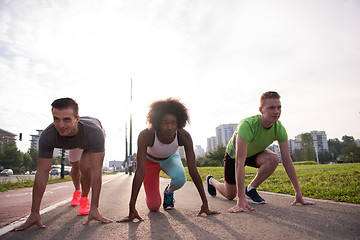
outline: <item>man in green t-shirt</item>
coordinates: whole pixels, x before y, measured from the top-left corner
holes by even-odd
[[[251,199],[253,203],[258,204],[266,203],[264,199],[260,197],[256,190],[259,185],[272,175],[279,163],[279,157],[274,153],[266,148],[277,139],[279,144],[283,165],[295,191],[295,200],[291,205],[296,205],[297,203],[306,205],[315,203],[303,199],[294,166],[290,156],[288,141],[288,137],[285,129],[279,120],[281,112],[281,105],[279,93],[269,91],[262,94],[260,103],[261,105],[259,109],[261,115],[252,116],[241,121],[229,142],[226,151],[224,162],[225,183],[220,183],[210,175],[206,176],[209,195],[216,196],[216,190],[230,200],[238,197],[237,204],[228,210],[228,212],[240,212],[246,209],[253,210],[249,205],[245,198]],[[249,185],[245,187],[245,165],[251,166],[259,169],[256,176]]]

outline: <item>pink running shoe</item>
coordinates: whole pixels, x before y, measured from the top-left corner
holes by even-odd
[[[77,215],[88,215],[90,208],[90,203],[88,198],[86,197],[81,197],[80,200],[79,214]]]
[[[73,199],[72,197],[71,204],[69,205],[74,206],[78,206],[80,203],[81,191],[75,190],[73,194]]]

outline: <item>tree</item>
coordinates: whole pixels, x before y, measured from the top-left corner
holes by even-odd
[[[60,156],[54,157],[52,159],[52,165],[60,165],[61,163],[61,154]]]
[[[198,167],[202,167],[206,166],[206,164],[208,160],[209,159],[204,158],[206,157],[200,156],[202,157],[198,157],[196,160],[196,166]]]
[[[329,149],[330,153],[332,156],[332,160],[337,159],[337,157],[341,154],[341,150],[344,146],[345,148],[345,144],[342,142],[337,138],[333,139],[329,139],[328,142]]]
[[[324,152],[319,152],[318,155],[319,159],[319,163],[328,163],[332,161],[332,157],[329,151],[322,151]]]
[[[214,151],[206,153],[204,157],[198,157],[196,160],[196,166],[200,167],[217,166],[223,166],[223,161],[226,149],[226,147],[221,145],[214,150]]]
[[[20,170],[23,164],[23,155],[17,148],[15,144],[15,142],[10,142],[3,150],[3,151],[0,156],[0,165],[5,168],[11,168],[16,172],[20,172]]]
[[[360,146],[359,148],[355,142],[341,149],[341,151],[346,157],[347,161],[351,162],[356,160],[356,163],[360,157]]]
[[[300,149],[295,149],[293,155],[293,161],[302,161],[304,159],[303,156],[303,151]]]
[[[226,146],[220,145],[215,149],[215,150],[206,154],[206,158],[208,158],[210,162],[209,164],[212,166],[223,166],[223,161],[226,150]]]
[[[187,162],[186,158],[181,158],[182,163],[184,167],[187,167]]]
[[[354,143],[355,143],[355,140],[353,136],[350,136],[344,135],[342,138],[344,144],[347,145]]]
[[[23,153],[23,168],[25,168],[25,170],[31,170],[32,163],[33,161],[29,153],[25,153],[24,155]]]
[[[304,133],[302,134],[301,135],[301,145],[303,153],[303,160],[308,161],[314,161],[316,157],[316,155],[313,140],[311,133]]]
[[[328,140],[329,150],[331,157],[332,160],[336,159],[340,156],[345,156],[347,159],[347,161],[360,161],[360,153],[359,151],[360,147],[358,147],[354,139],[354,137],[345,135],[342,138],[342,142],[337,139],[338,138]],[[355,155],[351,156],[351,151]]]
[[[28,150],[28,154],[31,156],[32,160],[32,164],[30,168],[33,170],[36,170],[37,168],[37,157],[38,153],[37,149],[33,148],[31,148]]]

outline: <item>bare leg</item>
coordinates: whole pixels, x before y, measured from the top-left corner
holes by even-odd
[[[277,155],[271,151],[270,150],[266,150],[264,151],[258,155],[256,160],[259,167],[257,174],[250,184],[252,187],[256,188],[269,177],[272,175],[278,165],[279,161],[279,159]]]
[[[80,172],[79,161],[75,161],[77,162],[70,162],[71,166],[72,164],[71,175],[73,184],[75,188],[75,190],[81,191],[80,190]]]
[[[211,177],[210,182],[216,189],[218,191],[225,197],[230,200],[234,199],[236,196],[237,191],[236,188],[236,184],[232,185],[225,182],[226,183],[221,183],[216,180],[217,179],[212,178]]]
[[[81,157],[80,164],[80,172],[81,172],[80,176],[80,180],[82,188],[82,197],[87,197],[89,193],[91,185],[91,177],[90,158],[90,153],[88,150],[84,150]]]

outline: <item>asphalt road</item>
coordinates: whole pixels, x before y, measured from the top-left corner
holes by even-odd
[[[360,205],[342,203],[320,200],[314,200],[316,204],[312,206],[291,206],[294,196],[259,192],[268,203],[263,205],[252,205],[256,210],[230,214],[226,211],[237,202],[227,200],[221,196],[213,197],[208,196],[209,204],[211,209],[221,211],[222,214],[196,217],[201,205],[201,200],[193,183],[187,182],[184,187],[175,192],[175,210],[167,211],[161,209],[157,212],[149,212],[146,206],[144,191],[142,187],[138,198],[137,207],[139,214],[146,220],[142,222],[116,223],[116,221],[128,215],[128,206],[133,175],[118,174],[113,176],[105,175],[103,179],[103,184],[100,202],[100,210],[105,216],[114,220],[111,224],[102,224],[94,221],[87,225],[81,224],[86,221],[87,216],[77,216],[78,208],[69,206],[73,188],[60,184],[55,184],[54,188],[63,189],[62,197],[57,197],[60,204],[52,203],[45,207],[46,213],[42,214],[42,220],[47,228],[43,229],[35,227],[19,232],[7,232],[8,230],[21,223],[24,219],[10,224],[0,229],[0,239],[51,239],[55,240],[74,239],[360,239]],[[160,184],[163,190],[167,184],[169,179],[161,179]],[[49,190],[55,194],[45,194],[44,201],[50,196],[56,195],[57,190],[51,190],[48,185]],[[22,215],[26,216],[29,212],[30,206]],[[7,211],[2,206],[0,212]],[[5,201],[1,198],[1,202]]]

